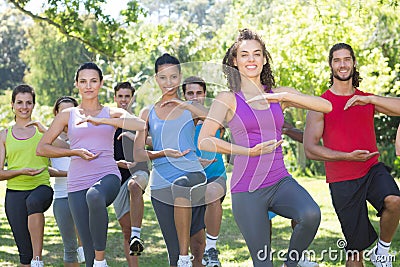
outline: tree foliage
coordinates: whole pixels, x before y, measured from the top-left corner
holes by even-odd
[[[27,43],[25,36],[24,22],[25,24],[27,19],[14,9],[15,10],[7,8],[5,11],[0,14],[0,89],[4,90],[13,88],[17,84],[22,83],[26,66],[22,59],[19,56],[20,51],[26,47]]]
[[[25,81],[34,87],[38,95],[37,103],[42,104],[52,105],[59,96],[68,95],[77,97],[77,93],[74,89],[74,74],[78,66],[84,62],[93,60],[93,55],[85,48],[83,44],[74,39],[66,37],[57,32],[55,28],[45,23],[36,23],[35,27],[31,27],[27,33],[29,44],[24,51],[20,55],[29,66],[25,77]]]
[[[87,0],[83,1],[79,0],[47,0],[43,14],[36,14],[25,8],[31,0],[7,0],[11,3],[18,9],[35,20],[45,22],[54,26],[62,33],[67,36],[75,39],[86,45],[91,51],[102,54],[104,56],[113,60],[120,59],[127,50],[135,49],[136,45],[127,39],[126,34],[126,26],[136,23],[140,14],[142,14],[142,10],[136,0],[129,1],[126,8],[121,11],[121,21],[106,14],[102,9],[102,5],[107,1],[103,0]]]

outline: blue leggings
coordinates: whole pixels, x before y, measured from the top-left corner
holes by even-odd
[[[115,200],[120,188],[120,180],[115,174],[111,174],[105,176],[88,189],[68,193],[68,199],[71,212],[81,240],[84,251],[86,264],[87,267],[92,267],[93,265],[95,254],[95,250],[100,251],[104,251],[106,247],[108,224],[108,216],[107,207]]]
[[[33,257],[32,245],[28,225],[28,216],[37,213],[44,213],[51,205],[53,198],[53,191],[51,187],[45,185],[41,185],[32,190],[21,191],[6,189],[5,206],[6,215],[12,231],[18,249],[20,261],[21,264],[26,265],[30,264]]]

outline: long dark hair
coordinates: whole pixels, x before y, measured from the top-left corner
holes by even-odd
[[[330,80],[330,86],[334,85],[333,84],[333,76],[332,65],[333,53],[339,50],[344,49],[348,50],[349,51],[354,63],[356,62],[356,60],[354,52],[351,46],[345,43],[338,43],[334,45],[333,45],[329,52],[329,65],[331,69]],[[359,83],[361,82],[362,78],[360,77],[360,73],[358,72],[356,68],[356,64],[354,64],[353,67],[353,72],[352,83],[353,87],[359,87]]]
[[[272,73],[270,62],[272,62],[272,58],[267,50],[264,42],[258,34],[246,28],[239,31],[239,34],[234,43],[227,51],[224,57],[223,62],[223,71],[228,81],[229,86],[232,91],[236,92],[240,91],[241,81],[240,74],[238,70],[237,66],[234,65],[234,60],[237,56],[237,50],[242,41],[247,40],[255,40],[259,42],[262,48],[262,52],[267,62],[263,66],[262,71],[260,75],[261,80],[261,84],[265,86],[265,91],[268,92],[275,86],[275,82],[274,77]]]

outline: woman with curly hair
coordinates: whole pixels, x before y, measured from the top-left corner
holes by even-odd
[[[331,112],[331,103],[319,97],[305,95],[292,88],[284,87],[274,88],[275,84],[270,64],[271,58],[260,36],[248,29],[243,29],[234,43],[227,52],[223,61],[223,71],[227,78],[230,91],[219,93],[212,105],[199,136],[199,148],[204,150],[235,155],[233,171],[231,180],[232,210],[236,221],[250,251],[254,266],[272,267],[270,243],[270,230],[268,216],[268,210],[287,218],[294,219],[297,223],[290,240],[287,257],[284,266],[296,267],[303,252],[313,240],[319,226],[321,213],[318,206],[306,190],[295,181],[288,172],[284,164],[281,145],[282,141],[282,128],[284,121],[283,110],[288,107],[295,107],[314,110],[322,112]],[[229,125],[234,143],[230,143],[215,137],[216,131],[223,125],[225,120]]]

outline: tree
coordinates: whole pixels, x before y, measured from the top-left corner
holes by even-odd
[[[29,67],[26,73],[25,78],[26,82],[33,86],[39,96],[37,100],[38,104],[44,104],[52,106],[56,99],[63,95],[77,96],[77,92],[74,91],[74,74],[78,66],[84,62],[91,61],[95,59],[93,54],[86,49],[83,44],[72,38],[68,38],[61,34],[53,27],[45,23],[41,22],[34,25],[28,29],[27,33],[29,44],[24,51],[21,52],[21,58],[26,62]]]
[[[26,47],[27,43],[25,36],[24,37],[25,31],[23,25],[26,25],[26,17],[14,10],[8,8],[0,14],[0,89],[4,90],[13,88],[18,84],[22,83],[26,65],[19,57],[19,52]]]
[[[27,4],[32,0],[7,0],[11,3],[18,9],[38,22],[45,22],[54,26],[63,34],[69,37],[77,40],[84,44],[93,52],[101,54],[109,59],[114,60],[119,59],[124,56],[125,51],[133,49],[137,46],[128,40],[126,36],[126,27],[137,22],[139,15],[143,14],[143,11],[136,0],[130,0],[127,5],[127,8],[121,11],[121,19],[116,19],[104,13],[101,6],[107,0],[96,0],[98,1],[87,0],[83,1],[79,0],[47,0],[42,14],[36,14],[26,9]]]

